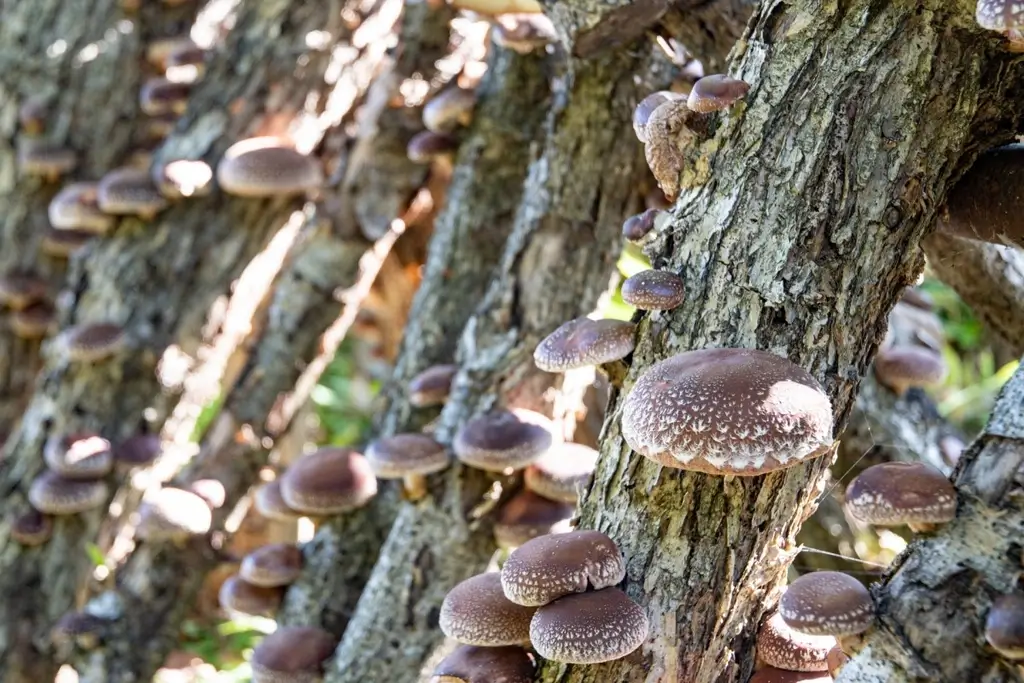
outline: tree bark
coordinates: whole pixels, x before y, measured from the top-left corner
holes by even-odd
[[[756,11],[737,51],[734,73],[753,86],[744,103],[725,116],[713,139],[694,151],[698,166],[684,168],[682,194],[651,254],[656,266],[683,273],[689,288],[689,300],[675,312],[644,318],[626,389],[650,363],[680,351],[714,346],[757,347],[785,355],[817,376],[828,390],[841,429],[896,297],[922,267],[916,244],[935,220],[937,206],[955,178],[981,148],[1007,140],[1017,124],[1012,97],[1021,75],[995,41],[974,29],[973,3],[933,4],[892,0],[824,6],[814,2],[764,3]],[[732,479],[666,470],[628,450],[614,418],[622,396],[614,398],[599,465],[581,513],[583,527],[600,529],[615,538],[628,559],[626,589],[651,616],[651,634],[639,650],[623,660],[590,667],[545,663],[540,680],[551,682],[684,680],[697,683],[746,680],[753,665],[753,637],[762,614],[772,607],[786,570],[794,532],[809,514],[829,463],[826,457],[767,476]]]
[[[843,668],[837,680],[841,683],[958,683],[964,681],[992,683],[1024,680],[1020,669],[984,645],[984,626],[986,614],[996,596],[1017,590],[1020,573],[1021,539],[1024,535],[1024,506],[1013,476],[1024,462],[1024,372],[1018,370],[1001,392],[985,431],[963,455],[955,477],[959,500],[956,519],[915,543],[898,559],[886,581],[873,589],[877,613],[876,626],[866,633],[857,653]]]

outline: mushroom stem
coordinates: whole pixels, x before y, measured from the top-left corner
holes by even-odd
[[[909,529],[915,533],[928,533],[934,531],[939,525],[932,523],[908,523],[907,525]]]
[[[419,474],[408,474],[403,477],[403,487],[407,498],[412,501],[419,501],[427,495],[427,484],[425,475]]]

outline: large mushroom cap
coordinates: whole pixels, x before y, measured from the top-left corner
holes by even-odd
[[[235,574],[222,583],[218,596],[219,602],[222,608],[230,613],[239,613],[254,616],[272,617],[279,608],[284,596],[284,589],[280,587],[266,587],[256,586],[247,582]]]
[[[333,653],[338,640],[330,633],[320,628],[304,626],[284,626],[269,634],[254,648],[251,660],[253,683],[320,683],[323,662]]]
[[[532,607],[518,605],[508,600],[503,593],[499,572],[491,572],[472,577],[460,583],[451,589],[444,599],[439,616],[439,626],[446,635],[461,643],[488,647],[528,644],[530,638],[530,621],[535,611]]]
[[[494,527],[494,536],[500,548],[514,548],[540,536],[567,532],[571,529],[570,524],[575,509],[573,504],[549,500],[528,490],[521,490],[500,508],[497,514]]]
[[[609,319],[599,319],[579,318],[564,323],[539,343],[534,352],[534,360],[537,367],[544,371],[558,373],[577,368],[607,363],[624,358],[633,351],[635,326],[632,322]]]
[[[976,21],[981,28],[1006,33],[1024,29],[1024,7],[1012,0],[978,0],[976,7]]]
[[[755,475],[789,467],[826,452],[832,442],[833,420],[830,401],[818,382],[808,372],[788,360],[765,351],[742,349],[708,349],[681,353],[653,365],[637,380],[625,401],[622,413],[622,436],[634,450],[665,466],[717,474]]]
[[[879,526],[897,526],[907,524],[932,524],[948,522],[955,517],[957,505],[956,490],[950,481],[939,471],[921,462],[891,462],[874,465],[866,469],[851,482],[846,493],[845,505],[852,516],[864,523]]]
[[[271,587],[288,585],[294,582],[301,573],[303,562],[302,551],[296,546],[291,544],[279,543],[264,546],[257,549],[248,554],[242,561],[239,572],[240,577],[253,585]]]
[[[376,495],[377,488],[376,479],[364,456],[350,449],[327,447],[303,457],[290,466],[281,478],[281,494],[288,507],[303,513],[317,515],[328,515],[341,513],[361,507]]]
[[[466,645],[460,645],[435,668],[429,683],[529,683],[533,681],[535,664],[524,648],[514,646],[496,647],[482,647]]]
[[[538,609],[530,625],[530,639],[537,652],[546,659],[564,663],[588,664],[610,661],[624,657],[638,648],[648,636],[649,622],[644,610],[618,588],[607,588],[597,591],[568,595]]]
[[[218,184],[224,192],[243,197],[266,197],[298,194],[319,188],[323,182],[323,174],[319,161],[296,150],[283,140],[271,137],[246,139],[233,145],[225,152],[216,170]]]
[[[787,625],[778,612],[774,612],[762,625],[757,636],[757,653],[765,663],[772,666],[795,671],[824,671],[828,669],[827,657],[831,649],[837,646],[835,637],[808,635],[794,630]]]
[[[593,589],[597,590],[613,586],[623,580],[625,573],[624,559],[616,544],[606,535],[598,531],[583,530],[560,534],[540,536],[525,543],[511,553],[501,570],[501,582],[506,597],[515,603],[528,606],[542,606],[566,595]]]
[[[599,454],[595,449],[581,444],[566,442],[553,445],[541,458],[526,469],[524,476],[524,482],[527,488],[548,499],[568,503],[576,503],[580,493],[587,485],[595,469]]]
[[[452,448],[457,458],[472,467],[488,471],[502,472],[508,469],[522,469],[539,458],[550,447],[553,440],[551,432],[542,425],[543,416],[536,414],[542,420],[534,420],[528,411],[496,410],[470,419],[460,428],[453,441]]]
[[[100,507],[106,503],[108,498],[108,486],[103,480],[74,480],[65,478],[52,471],[43,471],[32,483],[28,492],[29,503],[42,513],[54,515],[67,515],[80,513]]]
[[[1001,596],[995,600],[987,615],[985,629],[985,637],[988,643],[1003,656],[1009,659],[1017,660],[1024,659],[1024,595],[1016,593]]]
[[[113,467],[113,455],[109,441],[94,433],[75,433],[66,435],[54,434],[49,437],[43,447],[43,456],[48,468],[62,476],[71,479],[98,479],[109,473]]]
[[[366,458],[373,472],[378,478],[387,479],[403,478],[411,474],[432,474],[443,470],[449,466],[449,455],[444,446],[425,434],[409,433],[385,437],[373,441],[366,449]]]
[[[870,595],[864,585],[854,578],[840,572],[828,571],[817,571],[802,576],[789,585],[780,602],[779,612],[786,624],[796,631],[810,635],[830,635],[838,637],[860,633],[868,629],[874,619],[874,606]]]

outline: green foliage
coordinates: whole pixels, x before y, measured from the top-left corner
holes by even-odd
[[[325,371],[319,383],[312,392],[311,398],[324,433],[326,443],[341,446],[357,444],[364,441],[371,428],[371,419],[366,407],[379,390],[379,382],[369,382],[356,371],[351,343],[346,341]]]

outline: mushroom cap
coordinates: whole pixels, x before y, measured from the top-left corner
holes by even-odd
[[[137,434],[126,439],[114,447],[113,452],[114,459],[116,463],[132,467],[149,465],[159,457],[162,451],[160,436],[156,434]]]
[[[957,507],[956,490],[946,476],[936,469],[922,462],[886,462],[868,467],[855,478],[847,488],[845,504],[851,516],[864,523],[879,526],[897,526],[907,524],[929,524],[950,522],[955,516]]]
[[[622,233],[625,238],[633,242],[640,241],[649,234],[654,227],[655,220],[661,210],[657,208],[649,208],[641,213],[631,216],[624,221],[622,229]]]
[[[648,636],[649,621],[643,609],[617,588],[606,588],[601,590],[569,595],[537,609],[530,625],[530,639],[536,651],[546,659],[563,663],[588,664],[610,661],[624,657],[638,648]]]
[[[206,534],[212,527],[212,512],[206,500],[192,491],[173,487],[164,487],[145,497],[139,508],[139,521],[135,533],[141,539],[153,542],[168,540],[181,540],[194,536]]]
[[[59,515],[71,515],[101,507],[107,503],[108,495],[108,486],[103,480],[73,480],[65,478],[52,471],[44,471],[32,481],[28,493],[28,498],[31,505],[44,514]]]
[[[52,257],[63,259],[67,258],[94,238],[94,233],[78,230],[71,230],[55,229],[51,227],[44,231],[40,244],[40,251]]]
[[[302,551],[294,544],[278,543],[260,547],[246,555],[241,564],[239,572],[239,576],[252,585],[272,587],[277,586],[285,586],[294,582],[301,574],[303,563]]]
[[[427,130],[436,133],[449,133],[459,126],[465,126],[471,122],[473,109],[476,101],[476,93],[472,90],[465,89],[458,87],[452,87],[438,93],[424,105],[422,115],[423,123]]]
[[[708,113],[725,109],[746,95],[751,86],[743,81],[721,74],[714,74],[700,78],[694,85],[687,100],[687,106],[692,110],[699,113]]]
[[[52,535],[53,527],[53,520],[51,516],[42,513],[33,507],[15,517],[11,525],[11,537],[20,544],[27,546],[37,546],[47,542]]]
[[[937,223],[939,230],[966,238],[1000,244],[1012,243],[1019,247],[1024,243],[1024,231],[1018,218],[1024,210],[1024,194],[1021,190],[1021,181],[1024,176],[1024,145],[1016,143],[989,150],[981,154],[948,193],[944,210],[939,212]],[[1001,0],[990,2],[986,0],[977,4],[979,13],[984,10],[992,13],[994,21],[990,22],[990,26],[1003,19],[1006,6]],[[1022,12],[1009,14],[1011,24],[1021,21]],[[1020,33],[1018,29],[1010,29],[1014,33]],[[950,254],[950,258],[956,258],[957,254]]]
[[[440,472],[448,467],[450,459],[446,448],[426,434],[408,433],[379,438],[370,443],[366,450],[366,458],[375,476],[382,479],[395,479],[417,474],[424,475]]]
[[[981,28],[1004,33],[1017,30],[1024,29],[1024,7],[1012,0],[978,0],[976,7],[976,21]]]
[[[769,666],[756,671],[748,683],[831,683],[832,679],[826,672],[803,672],[793,671]]]
[[[600,319],[578,318],[564,323],[539,343],[533,355],[536,366],[543,371],[558,373],[577,368],[603,364],[626,358],[634,349],[635,326],[632,322],[609,319]]]
[[[946,363],[939,353],[922,347],[908,346],[894,346],[879,350],[873,362],[874,371],[879,382],[899,393],[910,387],[923,387],[940,383],[945,379],[947,372]]]
[[[153,77],[145,81],[140,89],[139,102],[140,109],[148,116],[159,116],[169,114],[182,115],[186,111],[192,84],[162,77]]]
[[[460,645],[441,661],[434,670],[429,683],[529,683],[533,681],[535,664],[528,652],[521,647],[514,646],[492,647],[481,647],[469,645]]]
[[[124,332],[120,325],[113,323],[83,323],[68,329],[65,333],[65,342],[69,358],[74,361],[93,362],[104,359],[114,354],[122,348],[124,341]]]
[[[1004,657],[1014,660],[1024,659],[1024,595],[1017,593],[1001,595],[995,600],[986,617],[985,632],[986,642]]]
[[[625,302],[643,310],[671,310],[681,305],[684,300],[684,280],[678,275],[668,271],[650,269],[633,274],[623,282],[621,288],[621,297]]]
[[[237,196],[258,198],[299,194],[319,188],[324,181],[322,168],[318,159],[298,152],[283,139],[268,137],[246,139],[234,144],[225,153],[217,167],[217,182],[224,192]]]
[[[536,608],[518,605],[508,600],[503,593],[499,572],[490,572],[471,577],[458,584],[449,591],[442,604],[439,619],[439,626],[445,635],[463,644],[490,647],[527,644],[530,640],[530,622]]]
[[[223,582],[218,593],[219,603],[224,610],[254,616],[272,617],[279,608],[284,596],[284,589],[280,587],[265,587],[252,585],[235,574]]]
[[[251,660],[253,683],[316,683],[320,681],[323,662],[334,652],[338,639],[330,633],[320,628],[307,626],[283,626],[267,636],[254,648]]]
[[[499,509],[495,520],[494,533],[498,545],[503,548],[518,547],[532,539],[545,535],[563,533],[571,529],[570,522],[576,509],[573,504],[549,500],[528,490],[522,490],[517,493]]]
[[[780,614],[776,611],[763,623],[757,634],[757,652],[763,662],[772,666],[794,671],[824,671],[828,669],[827,656],[831,649],[837,646],[835,637],[828,635],[808,635],[794,630],[785,623]]]
[[[363,506],[375,496],[377,491],[377,481],[365,457],[352,449],[326,447],[301,458],[291,465],[281,477],[281,495],[286,505],[299,512],[316,515],[330,515],[346,512]]]
[[[289,507],[282,496],[280,478],[266,483],[256,489],[254,496],[254,505],[260,514],[269,519],[288,522],[301,518],[303,514]]]
[[[43,140],[21,138],[17,148],[18,158],[18,167],[22,174],[33,176],[58,176],[68,173],[77,166],[77,154],[72,150],[63,146]]]
[[[457,365],[447,364],[432,366],[416,375],[409,381],[407,390],[409,403],[415,407],[426,407],[444,404],[449,394],[452,382],[459,369]]]
[[[683,99],[677,92],[667,91],[657,91],[646,96],[638,103],[634,110],[632,117],[632,125],[639,142],[647,143],[646,127],[651,114],[662,104],[668,101]]]
[[[14,311],[9,321],[11,329],[16,336],[25,339],[39,339],[49,334],[52,330],[56,321],[56,313],[54,309],[49,303],[41,302],[36,302],[20,310]]]
[[[458,139],[448,134],[429,131],[422,131],[412,136],[407,145],[407,156],[413,163],[427,163],[440,156],[452,153],[458,149]]]
[[[513,50],[520,54],[528,54],[537,48],[541,48],[558,40],[557,33],[551,20],[543,14],[502,14],[495,18],[491,35],[494,43],[501,47]]]
[[[843,573],[831,571],[817,571],[801,576],[789,585],[780,602],[778,610],[782,618],[791,629],[810,635],[830,635],[838,637],[860,633],[870,628],[874,617],[874,606],[868,590],[856,579]]]
[[[94,433],[83,432],[68,434],[52,434],[45,443],[43,449],[43,457],[49,469],[68,479],[98,479],[109,473],[113,468],[113,455],[109,441]]]
[[[764,351],[726,348],[683,352],[651,366],[639,377],[626,399],[622,412],[622,436],[632,449],[665,466],[717,474],[754,475],[789,467],[826,452],[832,443],[833,420],[830,400],[813,376],[785,358]]]
[[[59,645],[74,645],[88,650],[97,647],[101,641],[105,628],[108,624],[107,620],[96,615],[85,612],[72,611],[64,614],[53,627],[50,634],[52,641]]]
[[[577,503],[579,492],[586,487],[595,469],[599,454],[595,449],[578,443],[565,442],[554,445],[535,462],[526,469],[523,479],[526,487],[541,496],[551,500],[568,503]]]
[[[512,551],[501,570],[501,582],[505,597],[518,604],[528,606],[542,606],[566,595],[607,588],[621,582],[625,576],[625,563],[622,554],[612,539],[599,531],[581,530],[561,534],[541,536],[528,541]]]
[[[48,206],[48,218],[52,227],[59,230],[79,230],[92,233],[101,234],[108,232],[113,225],[114,219],[100,210],[98,206],[98,183],[77,182],[66,185],[52,198]]]
[[[454,453],[459,460],[475,468],[489,471],[502,472],[508,469],[522,469],[536,460],[550,448],[553,440],[552,432],[534,421],[529,411],[496,410],[475,417],[464,423],[455,436],[452,446]],[[538,417],[544,417],[534,413]]]
[[[179,159],[152,166],[152,179],[159,192],[168,198],[175,199],[186,197],[201,196],[208,195],[212,189],[213,179],[213,171],[207,163],[200,160]]]
[[[148,171],[135,168],[121,168],[108,173],[100,180],[97,191],[97,202],[100,210],[108,214],[125,215],[144,215],[153,214],[167,207],[167,201],[153,183]]]
[[[45,279],[31,273],[23,272],[8,272],[0,276],[0,304],[7,306],[15,310],[23,309],[36,301],[47,298],[48,292],[48,285]]]

